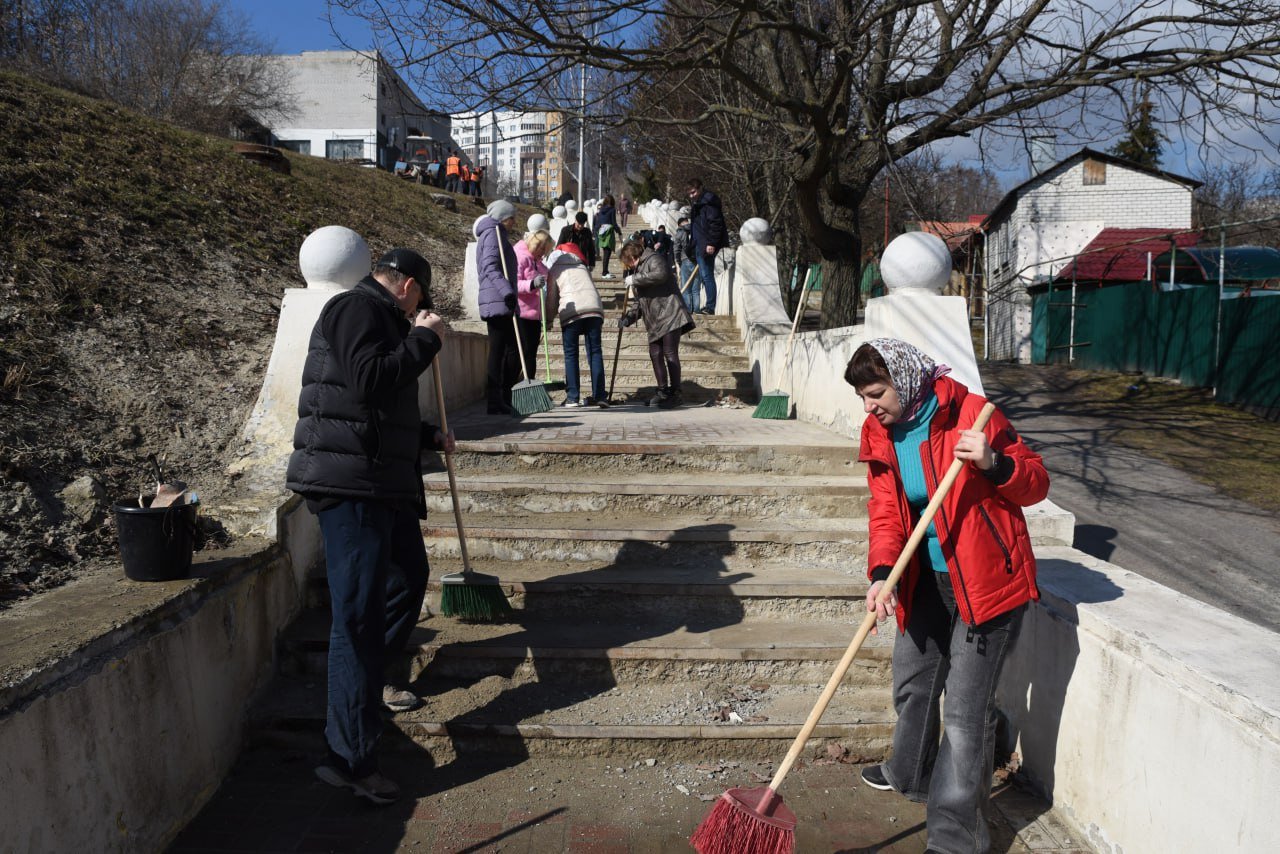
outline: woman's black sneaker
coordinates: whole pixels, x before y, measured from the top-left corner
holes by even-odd
[[[893,787],[889,783],[883,774],[881,765],[871,765],[862,769],[861,774],[862,781],[867,785],[875,789],[883,791],[892,791]]]
[[[676,408],[683,404],[682,392],[678,389],[670,389],[665,398],[657,404],[659,408],[666,409]]]

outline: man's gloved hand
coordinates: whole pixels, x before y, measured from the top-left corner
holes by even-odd
[[[547,277],[541,274],[534,277],[531,282],[531,288],[536,291],[539,291],[545,288],[547,284]]]
[[[517,313],[518,303],[515,293],[509,293],[504,298],[504,302],[507,309],[513,315]]]
[[[634,275],[628,275],[624,277],[624,287],[631,288],[634,284]]]
[[[622,314],[618,320],[618,328],[625,328],[631,325],[635,322],[635,318],[627,314]]]

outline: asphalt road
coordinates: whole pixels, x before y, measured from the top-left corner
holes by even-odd
[[[1280,523],[1275,514],[1224,495],[1168,465],[1109,441],[1114,428],[1104,419],[1072,413],[1069,401],[1056,396],[1037,368],[1004,367],[982,374],[986,393],[1007,414],[1027,442],[1042,455],[1051,477],[1050,500],[1076,515],[1075,548],[1280,633]]]

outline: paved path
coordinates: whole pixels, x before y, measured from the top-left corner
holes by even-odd
[[[434,767],[428,754],[391,753],[383,764],[403,784],[406,795],[399,803],[379,809],[314,779],[306,757],[278,749],[247,749],[213,801],[170,847],[171,854],[212,854],[224,852],[431,852],[505,852],[597,854],[639,854],[692,851],[687,839],[727,787],[764,785],[769,768],[757,763],[668,764],[610,759],[470,759]],[[800,763],[783,784],[783,800],[797,814],[796,852],[870,852],[920,854],[925,848],[925,808],[893,793],[873,790],[857,781],[858,765],[833,762],[822,764]],[[1038,852],[1086,854],[1089,850],[1042,803],[1005,784],[995,790],[991,822],[994,854]]]
[[[1073,413],[1065,401],[1057,398],[1039,370],[1002,368],[984,373],[984,387],[1033,447],[1042,454],[1052,478],[1050,499],[1077,516],[1074,547],[1277,632],[1280,626],[1280,523],[1272,513],[1223,495],[1177,469],[1109,440],[1115,428],[1104,419]]]

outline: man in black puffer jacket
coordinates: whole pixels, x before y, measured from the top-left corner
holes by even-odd
[[[419,456],[424,447],[453,452],[453,438],[420,421],[417,380],[440,350],[447,326],[430,308],[430,264],[410,249],[393,249],[380,259],[372,275],[327,302],[312,332],[303,374],[293,452],[287,470],[287,487],[303,496],[318,519],[325,545],[333,617],[328,657],[327,762],[316,768],[317,777],[332,785],[346,787],[377,805],[394,802],[399,788],[378,772],[373,749],[382,726],[381,704],[395,711],[413,709],[420,701],[412,693],[385,683],[384,668],[402,652],[417,621],[425,594],[428,564],[418,520],[427,516]]]

